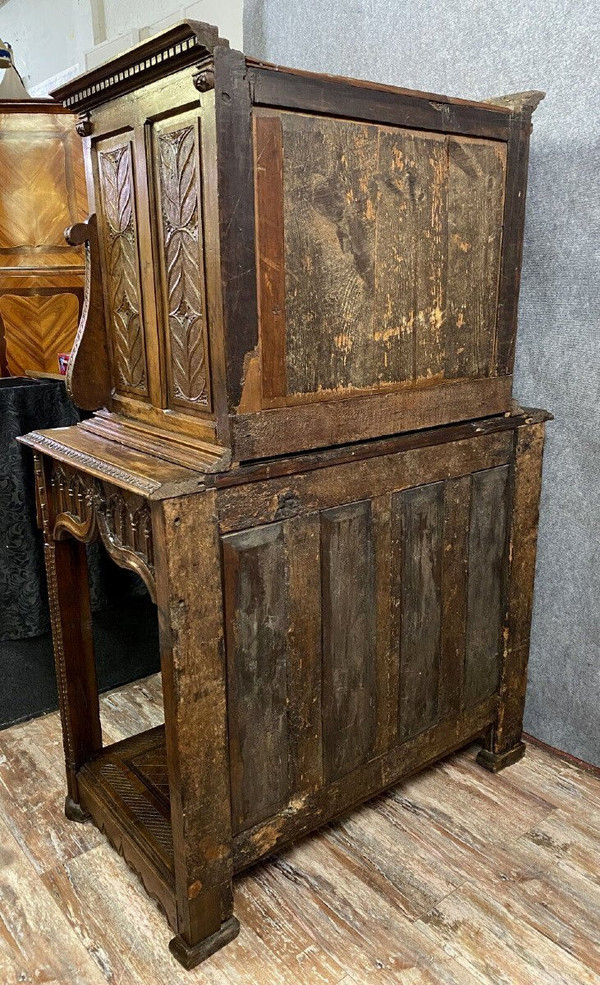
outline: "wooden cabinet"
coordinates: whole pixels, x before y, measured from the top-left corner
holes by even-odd
[[[235,935],[231,882],[233,874],[432,761],[483,735],[485,744],[478,762],[496,771],[523,755],[521,736],[531,611],[545,413],[530,412],[422,431],[358,445],[202,474],[151,456],[136,456],[81,429],[77,454],[58,432],[33,433],[23,440],[36,451],[39,507],[44,530],[67,763],[69,816],[81,820],[90,815],[161,902],[174,933],[173,952],[190,968]],[[140,573],[158,605],[166,725],[102,749],[83,543],[100,536],[115,561]]]
[[[65,431],[33,432],[22,440],[35,451],[39,516],[44,534],[68,779],[67,816],[94,820],[159,900],[176,935],[170,948],[188,968],[236,936],[232,876],[292,840],[479,736],[485,743],[477,761],[496,771],[520,758],[545,413],[521,411],[510,399],[531,111],[540,93],[481,104],[264,66],[230,50],[207,25],[183,24],[64,87],[58,95],[80,115],[94,214],[68,232],[71,243],[86,243],[88,290],[67,383],[77,401],[97,414]],[[99,536],[117,564],[137,570],[158,606],[165,726],[102,748],[84,545]]]
[[[88,208],[80,140],[74,130],[74,120],[71,114],[50,99],[0,102],[0,375],[23,375],[29,370],[58,373],[58,353],[69,353],[73,344],[83,299],[84,279],[84,257],[81,248],[69,246],[64,239],[64,228],[85,218]]]
[[[306,450],[510,410],[531,113],[542,93],[527,93],[484,104],[266,66],[229,49],[207,25],[183,24],[56,91],[55,95],[80,116],[97,224],[106,323],[91,329],[101,339],[88,359],[81,353],[79,400],[92,409],[100,404],[85,391],[90,362],[107,342],[108,352],[100,403],[106,408],[89,427],[135,446],[157,427],[178,436],[173,444],[209,442],[230,450],[235,461]]]

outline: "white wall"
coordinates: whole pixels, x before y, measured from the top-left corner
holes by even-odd
[[[175,0],[62,0],[8,0],[0,9],[0,39],[12,44],[16,64],[31,95],[45,95],[50,89],[71,77],[112,57],[133,44],[182,19],[189,18],[217,25],[222,36],[229,39],[232,47],[242,48],[243,0],[198,0],[194,3],[179,3]]]

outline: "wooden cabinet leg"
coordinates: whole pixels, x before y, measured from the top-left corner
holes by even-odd
[[[200,495],[163,501],[154,507],[153,520],[167,755],[173,838],[178,933],[170,945],[172,952],[187,969],[195,966],[236,936],[240,926],[233,915],[231,806],[226,711],[226,685],[220,553],[214,490]]]
[[[524,755],[526,745],[521,741],[526,688],[532,612],[543,451],[545,426],[543,422],[519,427],[515,434],[516,448],[514,473],[513,506],[508,556],[509,564],[507,609],[503,637],[503,660],[500,686],[498,719],[487,735],[484,746],[477,756],[477,762],[486,769],[497,772],[516,762]]]
[[[77,787],[77,770],[102,748],[102,740],[93,639],[86,552],[84,544],[69,538],[65,540],[46,543],[45,554],[57,681],[64,742],[68,793],[65,804],[65,813],[71,820],[84,821],[89,816],[80,808]]]
[[[67,797],[65,803],[65,813],[70,820],[87,821],[87,815],[80,806],[77,785],[77,770],[102,748],[102,738],[94,651],[86,549],[84,544],[71,538],[55,541],[53,528],[54,521],[48,466],[37,452],[34,457],[38,522],[44,537],[44,550],[59,703],[61,717],[67,779]]]

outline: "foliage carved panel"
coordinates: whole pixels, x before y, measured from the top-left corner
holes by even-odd
[[[191,124],[178,129],[158,133],[157,165],[159,177],[161,212],[162,255],[167,329],[170,352],[170,382],[171,398],[184,404],[210,409],[208,369],[206,311],[201,212],[196,146],[196,124]]]
[[[140,303],[139,261],[136,226],[131,145],[126,143],[119,147],[99,153],[100,184],[104,221],[103,225],[108,283],[108,298],[112,327],[112,345],[117,387],[147,395],[147,380],[146,359]]]
[[[155,599],[153,546],[151,516],[148,502],[140,495],[123,491],[107,483],[101,482],[66,465],[54,461],[51,475],[52,529],[44,532],[55,540],[68,534],[86,543],[100,537],[109,554],[118,565],[137,571]]]

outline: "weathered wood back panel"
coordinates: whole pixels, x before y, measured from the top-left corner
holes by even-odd
[[[507,148],[503,141],[447,135],[297,113],[256,110],[254,115],[256,176],[271,191],[258,214],[258,249],[264,280],[280,278],[281,284],[267,292],[261,311],[261,335],[267,366],[263,368],[266,395],[273,398],[320,392],[336,395],[402,383],[495,375],[495,336]],[[275,319],[271,312],[272,292],[283,301]],[[272,236],[278,212],[283,236]],[[279,365],[273,365],[273,351],[279,355]]]
[[[511,438],[499,435],[374,459],[368,463],[371,492],[363,499],[358,463],[310,472],[303,478],[295,475],[285,488],[274,479],[220,492],[221,528],[256,526],[223,535],[229,723],[234,832],[240,832],[281,811],[288,802],[336,781],[437,724],[468,711],[497,691],[501,664],[501,640],[505,598]],[[311,538],[299,561],[295,551],[310,529]],[[312,766],[309,771],[297,769],[298,755]],[[428,481],[415,485],[412,468]],[[328,492],[340,505],[327,505]]]

